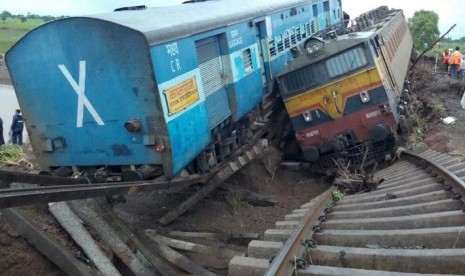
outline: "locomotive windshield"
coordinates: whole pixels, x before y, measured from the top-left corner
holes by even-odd
[[[301,90],[308,89],[319,84],[315,75],[315,68],[312,64],[308,66],[304,67],[289,73],[283,76],[281,80],[286,94],[290,94],[301,91]]]
[[[306,66],[288,73],[280,77],[280,82],[281,82],[284,94],[292,94],[309,89],[329,81],[334,78],[350,73],[367,65],[368,61],[365,50],[364,44],[362,44],[338,53],[315,63],[310,63]]]
[[[364,49],[363,45],[361,45],[336,55],[330,58],[325,61],[325,66],[330,78],[337,77],[351,72],[364,66],[368,63]]]

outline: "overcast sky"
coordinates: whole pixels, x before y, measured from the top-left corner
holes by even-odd
[[[72,16],[108,12],[116,8],[125,6],[144,5],[148,7],[159,6],[181,3],[184,0],[80,0],[0,0],[0,10],[6,10],[14,14],[26,14],[29,12],[41,15],[67,15]],[[398,8],[403,9],[407,18],[412,17],[414,12],[422,9],[427,10],[433,10],[439,14],[439,29],[442,34],[448,30],[454,23],[458,25],[450,32],[449,37],[455,39],[460,38],[465,36],[465,0],[342,0],[343,4],[343,9],[353,17],[370,9],[375,8],[381,5],[386,5],[390,8]],[[266,0],[249,0],[252,1],[262,1],[266,3]]]

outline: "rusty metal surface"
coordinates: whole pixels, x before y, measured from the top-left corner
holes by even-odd
[[[286,242],[283,247],[275,258],[266,274],[270,276],[275,275],[292,275],[293,271],[295,270],[292,262],[296,256],[302,256],[305,248],[301,243],[303,241],[312,238],[313,233],[312,228],[316,223],[321,213],[324,211],[326,202],[332,200],[332,193],[335,187],[331,187],[324,193],[316,199],[314,204],[306,214],[302,220],[298,227]]]
[[[0,183],[1,187],[8,187],[12,182],[24,183],[35,184],[43,186],[60,185],[65,185],[74,184],[85,183],[84,179],[71,178],[67,178],[55,176],[35,174],[15,172],[9,171],[0,170]]]
[[[213,174],[205,175],[194,175],[184,178],[179,178],[171,180],[159,180],[135,182],[105,183],[80,184],[74,185],[61,185],[29,188],[9,189],[0,189],[0,208],[7,208],[25,205],[81,199],[124,194],[129,195],[145,191],[159,190],[178,189],[197,183],[203,183],[213,176]]]

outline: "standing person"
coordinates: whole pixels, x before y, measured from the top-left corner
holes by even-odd
[[[22,145],[22,134],[24,126],[24,123],[22,115],[20,113],[22,112],[18,109],[17,109],[15,114],[13,117],[13,121],[11,126],[12,138],[12,143],[15,144]]]
[[[3,121],[1,117],[0,118],[0,146],[5,144],[3,133]]]
[[[448,50],[449,49],[445,49],[444,53],[442,53],[442,62],[444,66],[445,72],[448,72],[450,53]]]
[[[458,78],[458,73],[460,70],[460,69],[462,62],[462,55],[460,51],[459,52],[460,48],[457,46],[455,49],[455,50],[451,55],[449,59],[450,69],[449,75],[455,78]]]

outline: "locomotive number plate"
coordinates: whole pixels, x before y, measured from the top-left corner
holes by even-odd
[[[199,95],[196,82],[195,77],[186,80],[174,86],[169,88],[164,91],[169,111],[169,115],[172,115],[182,110],[198,100],[199,99]]]

